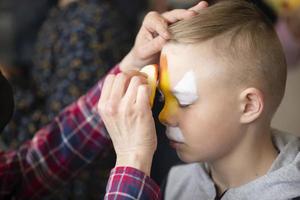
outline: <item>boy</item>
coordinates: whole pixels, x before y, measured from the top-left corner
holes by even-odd
[[[173,167],[169,172],[164,195],[164,199],[269,199],[292,199],[300,196],[300,156],[299,151],[300,143],[298,138],[270,129],[271,120],[284,95],[286,76],[286,63],[280,43],[271,25],[255,6],[245,1],[234,0],[221,2],[202,11],[194,18],[179,22],[171,26],[172,40],[165,45],[161,54],[159,87],[165,98],[165,105],[158,118],[168,127],[166,133],[181,160],[189,164]],[[147,88],[142,79],[131,79],[128,88],[126,75],[109,76],[104,84],[103,92],[98,105],[103,120],[110,135],[117,154],[116,168],[112,170],[108,184],[106,198],[131,199],[160,199],[160,192],[157,185],[148,177],[156,142],[155,131],[148,98]]]

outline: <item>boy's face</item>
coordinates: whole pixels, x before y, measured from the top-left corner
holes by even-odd
[[[187,45],[168,43],[162,50],[160,66],[160,80],[159,87],[164,96],[165,102],[163,109],[159,116],[160,121],[166,125],[167,129],[166,133],[171,142],[171,146],[175,148],[179,157],[185,162],[212,161],[222,157],[229,153],[236,145],[241,138],[239,118],[238,89],[237,89],[226,84],[226,70],[223,64],[213,55],[209,45],[205,43],[197,45]]]

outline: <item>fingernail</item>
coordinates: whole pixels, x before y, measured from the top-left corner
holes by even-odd
[[[209,5],[207,1],[203,1],[199,2],[199,4],[203,4],[203,6],[207,7]]]
[[[146,78],[148,78],[148,75],[146,73],[142,72],[139,73]]]

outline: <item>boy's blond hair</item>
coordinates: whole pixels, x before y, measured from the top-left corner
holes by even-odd
[[[284,95],[286,80],[286,63],[283,51],[280,42],[272,25],[260,10],[254,5],[244,0],[225,0],[205,9],[201,10],[197,16],[188,20],[180,21],[169,28],[172,33],[172,41],[187,44],[195,44],[209,40],[213,40],[213,50],[216,55],[216,59],[221,58],[230,70],[228,70],[231,75],[229,77],[230,81],[237,85],[245,84],[249,86],[257,87],[264,92],[270,117],[274,114]]]

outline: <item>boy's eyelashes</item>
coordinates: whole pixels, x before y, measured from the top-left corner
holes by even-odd
[[[159,101],[160,102],[164,102],[165,100],[165,98],[163,92],[159,89],[158,88],[159,94],[158,102]]]
[[[179,102],[179,107],[182,108],[187,108],[192,104],[180,104]]]
[[[159,94],[159,96],[158,101],[161,102],[165,102],[165,97],[163,92],[159,89],[158,88]],[[176,100],[180,108],[187,108],[192,104],[184,104],[180,103],[180,102],[176,97],[175,95],[174,97]]]

